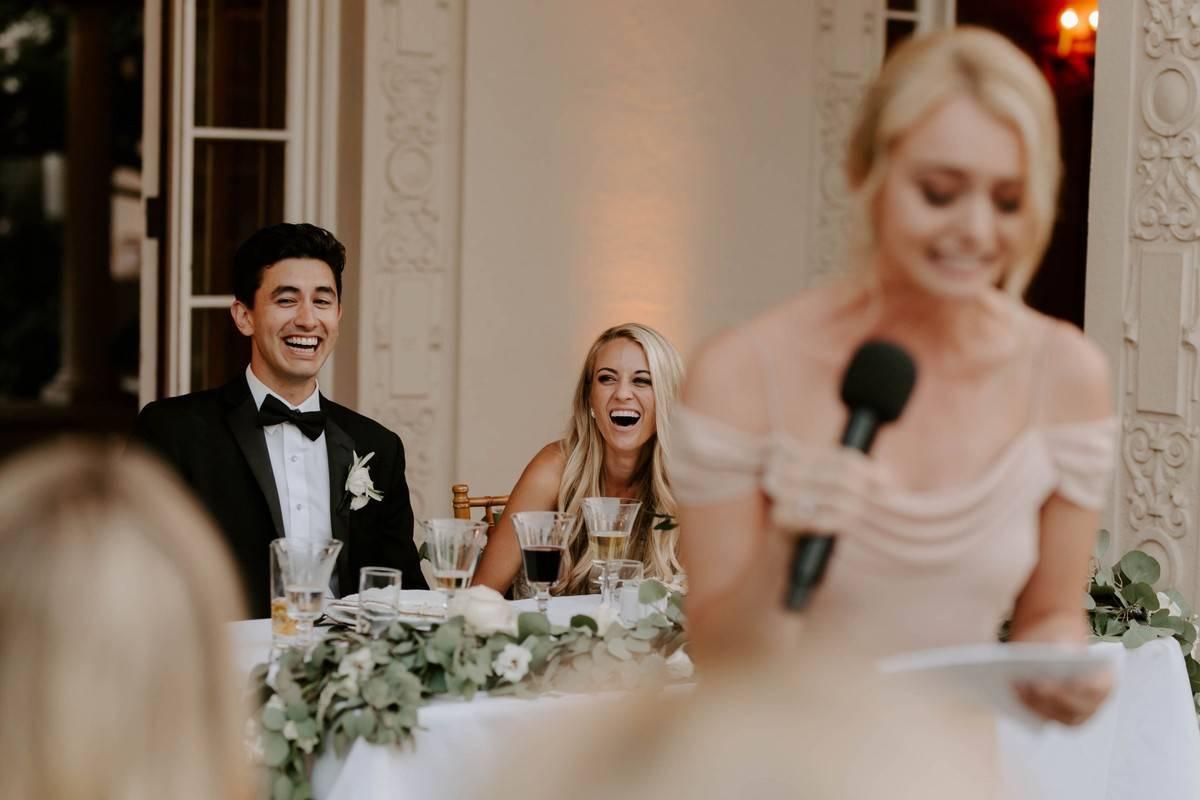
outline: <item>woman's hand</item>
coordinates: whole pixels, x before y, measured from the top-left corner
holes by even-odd
[[[833,445],[811,445],[788,442],[776,445],[768,459],[763,480],[764,491],[772,499],[771,520],[778,529],[786,531],[816,531],[833,534],[853,530],[856,522],[862,519],[868,499],[895,485],[892,476],[885,466],[858,451]]]
[[[1108,697],[1114,685],[1112,673],[1106,669],[1082,678],[1023,682],[1014,684],[1014,690],[1024,705],[1042,718],[1074,726],[1087,721]],[[1069,612],[1045,617],[1039,622],[1028,622],[1014,627],[1011,641],[1018,641],[1085,646],[1086,630],[1081,613]]]
[[[1043,718],[1072,726],[1081,724],[1089,719],[1109,695],[1113,687],[1113,677],[1107,670],[1082,679],[1026,682],[1015,684],[1014,689],[1025,706]]]

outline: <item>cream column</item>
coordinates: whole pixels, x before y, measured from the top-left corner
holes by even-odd
[[[365,0],[363,70],[363,122],[360,226],[358,230],[360,283],[357,297],[360,307],[357,330],[357,408],[401,435],[406,448],[408,481],[416,516],[448,516],[455,431],[458,270],[458,237],[461,165],[463,6],[461,0]]]
[[[1200,499],[1197,468],[1198,410],[1200,403],[1200,302],[1196,255],[1200,231],[1200,136],[1197,132],[1197,82],[1200,75],[1200,0],[1110,0],[1101,3],[1096,82],[1095,131],[1090,203],[1086,330],[1106,351],[1114,368],[1114,399],[1121,426],[1119,460],[1106,525],[1113,533],[1117,555],[1136,546],[1157,558],[1164,568],[1162,584],[1176,586],[1194,602],[1200,599],[1196,506]]]

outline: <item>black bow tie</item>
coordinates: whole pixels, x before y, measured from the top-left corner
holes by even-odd
[[[285,423],[290,423],[296,426],[309,440],[316,440],[324,432],[326,421],[326,416],[324,411],[303,412],[290,408],[273,395],[267,394],[258,413],[258,424],[262,427]]]

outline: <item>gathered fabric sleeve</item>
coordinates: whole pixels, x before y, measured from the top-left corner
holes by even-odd
[[[669,466],[673,491],[680,502],[690,505],[712,504],[744,496],[759,489],[768,447],[768,437],[749,434],[721,421],[679,405],[672,413],[672,452]]]
[[[1057,474],[1057,492],[1076,505],[1093,510],[1102,510],[1106,503],[1111,478],[1115,465],[1118,424],[1116,417],[1086,422],[1057,424],[1045,428],[1045,441]]]

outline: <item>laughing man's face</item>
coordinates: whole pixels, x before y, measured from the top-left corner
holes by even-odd
[[[300,403],[315,389],[317,373],[333,350],[337,340],[341,311],[333,271],[325,262],[310,258],[288,258],[271,265],[263,271],[261,284],[255,293],[253,309],[235,300],[231,310],[239,331],[252,339],[251,368],[256,377],[277,393],[294,404]]]

